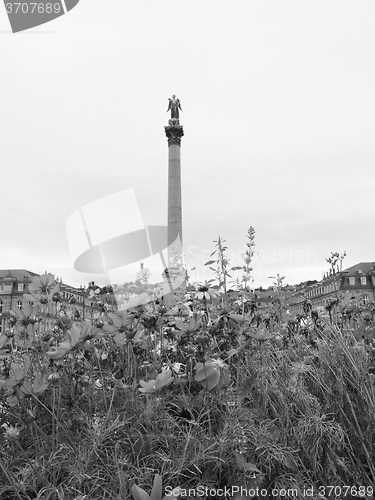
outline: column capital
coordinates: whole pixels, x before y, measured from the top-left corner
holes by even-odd
[[[168,146],[172,145],[173,144],[181,145],[181,138],[184,136],[183,127],[179,125],[168,125],[170,126],[165,126],[165,131],[168,141]]]

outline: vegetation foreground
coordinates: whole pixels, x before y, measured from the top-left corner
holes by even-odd
[[[10,313],[7,330],[0,338],[0,500],[118,500],[177,499],[179,486],[182,498],[223,498],[214,489],[235,486],[244,488],[229,498],[304,498],[309,490],[308,498],[372,498],[375,479],[375,393],[374,304],[348,312],[339,301],[328,311],[314,311],[306,300],[304,314],[292,319],[285,310],[279,278],[274,285],[280,293],[270,313],[261,315],[248,294],[254,235],[250,228],[244,267],[230,269],[222,239],[218,240],[214,260],[208,263],[215,272],[217,282],[192,286],[188,282],[175,307],[169,309],[158,299],[116,314],[103,309],[100,317],[87,321],[75,321],[61,309],[57,285],[52,274],[36,278],[30,288],[34,304]],[[244,273],[233,292],[226,291],[230,273],[239,270]],[[147,280],[140,278],[135,284],[141,293],[148,289]]]

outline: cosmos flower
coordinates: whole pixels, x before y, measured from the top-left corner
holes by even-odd
[[[31,306],[30,304],[26,304],[22,310],[18,309],[9,311],[10,316],[17,320],[17,323],[20,327],[25,328],[30,324],[34,324],[38,321],[37,316],[39,312],[39,305]]]
[[[46,304],[48,302],[48,298],[53,295],[59,291],[59,285],[55,283],[54,276],[50,273],[46,273],[43,275],[34,277],[32,283],[28,285],[29,294],[24,294],[26,299],[35,301],[36,300],[42,304]]]
[[[123,345],[127,340],[131,340],[135,335],[137,329],[132,328],[132,324],[134,316],[130,314],[126,311],[121,311],[119,316],[112,313],[108,313],[108,317],[112,324],[105,324],[102,329],[102,330],[110,335],[114,340],[117,345]]]

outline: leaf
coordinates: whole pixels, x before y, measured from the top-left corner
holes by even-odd
[[[234,450],[234,454],[238,465],[245,470],[252,472],[259,473],[257,474],[262,474],[262,473],[255,465],[251,463],[246,461],[244,455]]]
[[[244,268],[241,266],[234,266],[235,267],[232,267],[228,270],[232,271],[241,270]]]
[[[229,385],[230,375],[230,371],[228,366],[226,366],[223,371],[222,374],[223,377],[224,375],[224,381],[223,379],[224,384],[222,384],[226,387],[230,386]]]
[[[175,325],[177,329],[181,331],[186,332],[187,329],[184,323],[182,322],[184,321],[179,320],[175,320]]]
[[[24,361],[24,365],[23,376],[26,376],[31,366],[31,361],[29,356],[25,356]]]
[[[187,330],[190,331],[194,330],[200,327],[201,325],[200,319],[196,320],[192,318],[189,318],[187,326]]]
[[[134,484],[131,489],[131,490],[134,500],[150,500],[150,496],[141,488]]]
[[[21,381],[13,379],[8,379],[6,380],[0,380],[0,388],[9,389],[13,388],[14,387]]]
[[[19,390],[22,395],[22,397],[31,397],[32,389],[32,385],[30,381],[31,380],[25,380]]]
[[[202,382],[203,387],[207,387],[207,390],[210,390],[217,386],[218,383],[221,375],[221,373],[219,369],[215,369],[217,370],[212,371],[206,378],[204,382]]]
[[[48,387],[48,380],[46,375],[41,373],[37,373],[35,377],[32,388],[34,394],[40,394],[44,392]]]
[[[160,475],[158,474],[156,474],[154,478],[153,487],[152,486],[151,496],[151,500],[159,500],[161,499],[162,491],[162,479]]]
[[[214,264],[216,261],[214,260],[210,260],[208,261],[203,265],[205,266]]]
[[[297,465],[293,458],[289,457],[282,460],[281,459],[281,463],[290,469],[296,472],[299,470]]]
[[[212,372],[218,370],[217,366],[211,361],[213,360],[208,360],[205,364],[201,363],[197,363],[195,367],[196,372],[195,376],[195,380],[197,381],[201,381],[208,377]]]
[[[23,371],[21,371],[21,369],[18,363],[11,362],[11,370],[14,376],[14,380],[15,379],[19,381],[23,378]]]

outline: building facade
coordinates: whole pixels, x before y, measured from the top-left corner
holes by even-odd
[[[339,297],[347,303],[354,304],[358,306],[365,306],[375,300],[375,262],[362,262],[335,274],[328,274],[320,281],[309,285],[307,284],[298,286],[295,291],[287,300],[287,305],[291,314],[304,314],[303,306],[306,300],[310,302],[313,309],[320,307],[326,307],[332,299]]]
[[[23,296],[29,293],[28,286],[38,274],[24,269],[13,269],[11,270],[0,270],[0,334],[5,331],[10,310],[22,309],[26,304],[35,305]],[[60,310],[75,319],[90,319],[99,316],[101,308],[101,300],[92,300],[84,287],[76,288],[63,283],[61,279],[55,281],[59,286],[59,291],[60,297],[59,306]],[[109,308],[113,311],[115,302],[112,300],[112,307]]]

